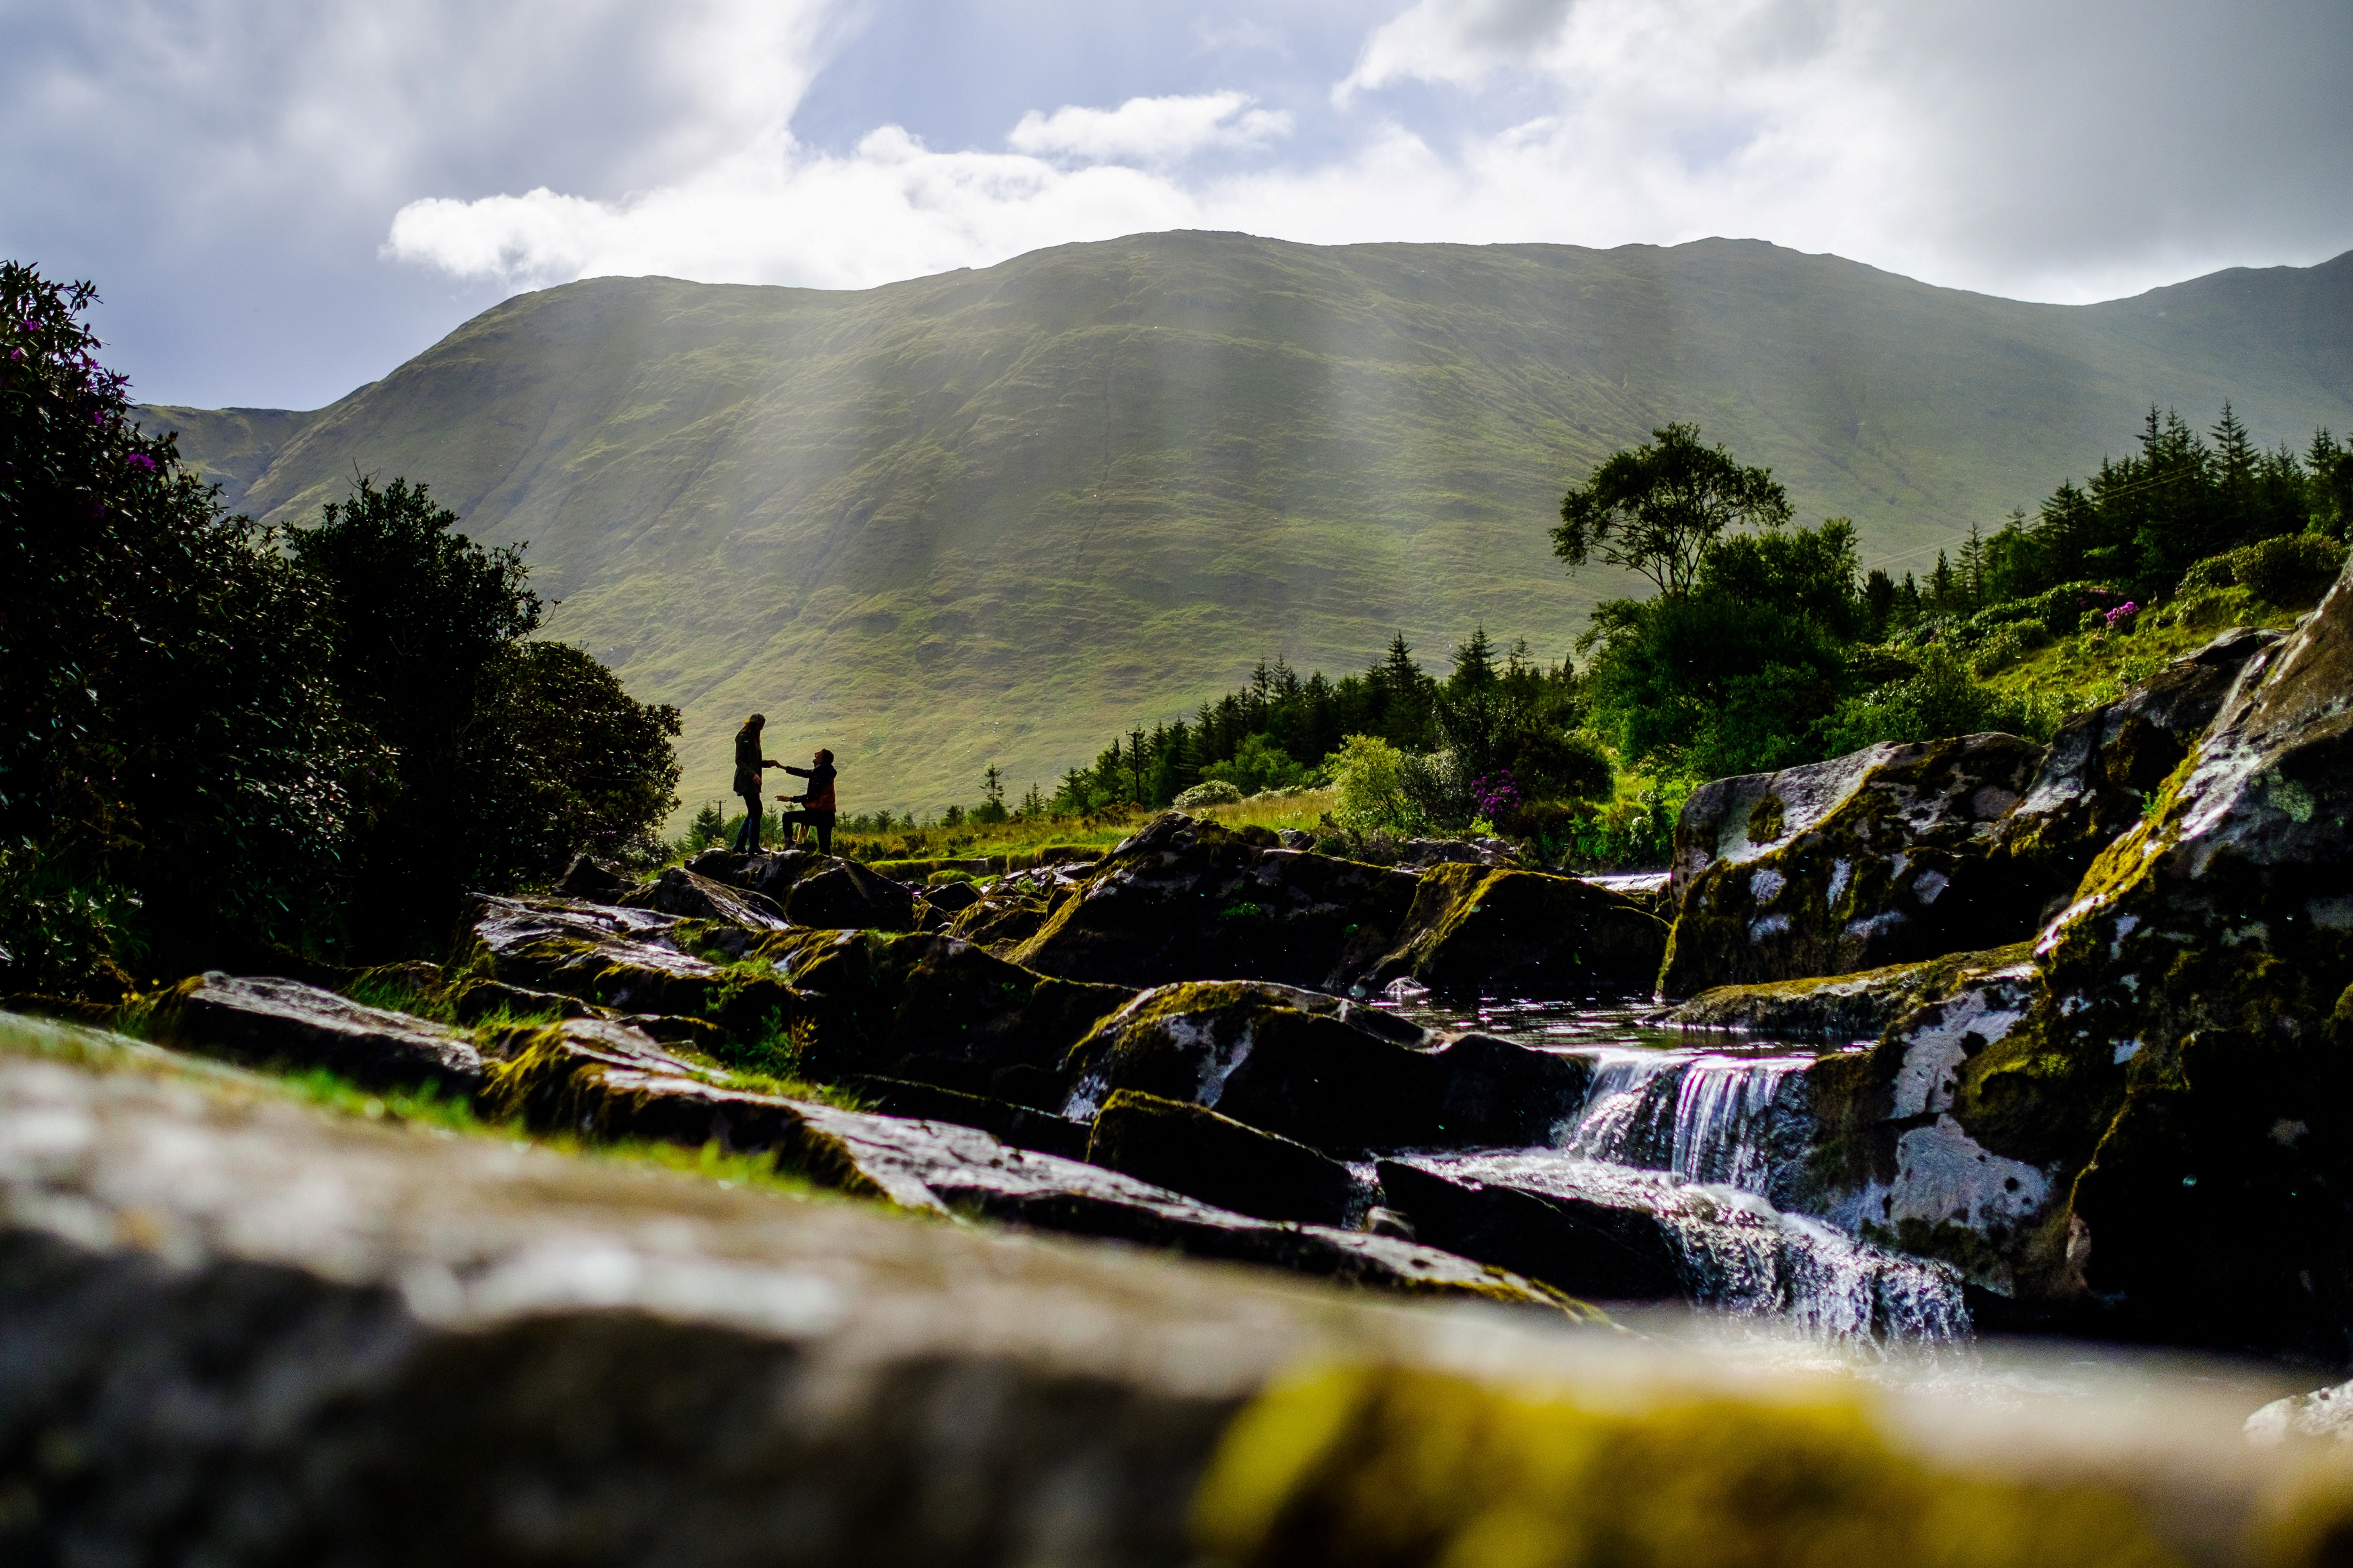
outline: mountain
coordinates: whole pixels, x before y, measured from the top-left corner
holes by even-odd
[[[424,479],[487,541],[529,540],[536,585],[560,604],[547,632],[589,647],[641,696],[685,710],[688,805],[723,794],[735,723],[764,710],[775,753],[839,752],[845,810],[968,801],[993,760],[1018,789],[1093,755],[1114,731],[1173,715],[1236,683],[1261,654],[1334,670],[1362,666],[1399,629],[1434,667],[1474,623],[1560,658],[1593,601],[1625,589],[1599,572],[1565,577],[1546,537],[1565,486],[1667,419],[1688,419],[1788,484],[1801,520],[1848,514],[1898,573],[2126,447],[2152,401],[2207,423],[2227,397],[2260,437],[2303,443],[2315,425],[2353,426],[2353,253],[2316,268],[2232,271],[2094,307],[2026,304],[1928,286],[1838,258],[1729,240],[1597,251],[1562,246],[1300,245],[1229,234],[1170,233],[1044,250],[1001,264],[852,292],[605,278],[514,297],[379,380],[322,411],[148,409],[239,508],[272,520],[308,520],[360,469]]]

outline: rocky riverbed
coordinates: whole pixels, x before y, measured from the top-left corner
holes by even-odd
[[[1725,1378],[1607,1321],[1675,1302],[1893,1366],[2014,1329],[2257,1353],[2324,1368],[2353,1361],[2353,586],[2345,582],[2285,637],[2232,632],[2040,748],[2000,735],[1871,751],[1694,795],[1665,887],[1589,882],[1467,858],[1409,871],[1351,863],[1171,812],[1098,861],[928,888],[805,854],[707,854],[640,882],[582,861],[549,893],[472,900],[444,962],[360,975],[193,975],[137,1011],[151,1044],[18,1024],[0,1064],[0,1172],[12,1206],[0,1394],[0,1534],[57,1562],[142,1557],[177,1539],[238,1561],[480,1554],[605,1562],[683,1554],[749,1561],[1489,1561],[1462,1542],[1524,1513],[1567,1540],[1672,1530],[1620,1494],[1641,1478],[1782,1499],[1740,1528],[1761,1542],[1818,1504],[1733,1480],[1776,1452],[1835,1454],[1860,1483],[1828,1507],[1890,1562],[2007,1520],[1954,1562],[2052,1561],[2020,1542],[2068,1539],[2072,1562],[2234,1561],[2262,1531],[2281,1561],[2317,1561],[2304,1463],[2197,1437],[2205,1481],[2168,1499],[2120,1435],[2084,1441],[2080,1476],[1950,1480],[1934,1443],[1877,1405],[1799,1417],[1736,1387],[1705,1420],[1577,1392],[1597,1377]],[[470,1108],[448,1137],[356,1124],[269,1098],[279,1075],[324,1072],[360,1089]],[[616,1169],[596,1150],[688,1149],[772,1167],[819,1199]],[[1694,1542],[1578,1561],[1746,1561]],[[1988,1451],[2031,1441],[1979,1409]]]

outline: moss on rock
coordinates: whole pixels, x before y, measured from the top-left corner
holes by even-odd
[[[1251,1568],[1418,1568],[1445,1564],[1545,1564],[1551,1568],[1746,1568],[1765,1564],[1931,1563],[1955,1568],[2016,1568],[2064,1562],[2078,1568],[2159,1568],[2175,1563],[2126,1494],[2087,1483],[2030,1482],[1939,1466],[1897,1447],[1858,1400],[1820,1399],[1801,1404],[1717,1397],[1602,1407],[1565,1396],[1502,1392],[1460,1376],[1403,1367],[1331,1368],[1271,1388],[1233,1421],[1203,1481],[1195,1511],[1199,1543],[1213,1559]]]
[[[1367,969],[1359,984],[1373,989],[1402,977],[1440,992],[1556,996],[1648,991],[1667,947],[1667,926],[1633,900],[1576,879],[1452,862],[1422,872],[1392,949]]]

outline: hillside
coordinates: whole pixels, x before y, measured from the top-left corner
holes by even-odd
[[[1362,665],[1399,628],[1432,664],[1475,621],[1558,658],[1608,578],[1564,578],[1545,537],[1564,485],[1666,418],[1689,418],[1788,483],[1801,519],[1847,513],[1898,571],[2124,447],[2148,403],[2177,405],[2202,425],[2227,396],[2264,440],[2353,425],[2353,255],[2313,268],[2230,272],[2098,307],[2035,306],[1933,288],[1839,259],[1723,239],[1662,247],[1304,246],[1231,235],[1177,233],[1054,248],[1000,264],[852,293],[606,278],[516,297],[337,405],[315,412],[148,410],[246,510],[287,521],[311,517],[361,469],[426,479],[483,539],[528,540],[538,587],[561,603],[547,630],[594,650],[639,695],[685,709],[688,804],[723,793],[734,722],[765,710],[776,754],[839,751],[845,809],[930,807],[973,797],[991,760],[1019,787],[1092,754],[1114,727],[1171,714],[1235,682],[1261,653],[1330,668]]]

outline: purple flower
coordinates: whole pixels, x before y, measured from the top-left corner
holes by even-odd
[[[142,453],[134,452],[126,456],[125,461],[127,466],[142,469],[152,475],[157,471],[157,465],[153,458]]]

